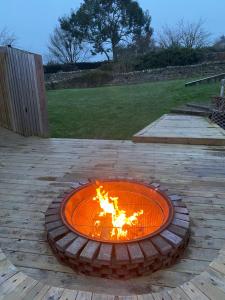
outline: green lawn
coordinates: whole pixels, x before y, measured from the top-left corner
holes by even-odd
[[[185,88],[184,84],[185,80],[177,80],[175,81],[166,81],[162,82],[123,86],[117,86],[87,89],[73,89],[48,91],[47,95],[48,99],[49,123],[50,123],[51,137],[76,138],[117,139],[131,139],[132,135],[165,113],[169,112],[171,108],[181,105],[188,102],[208,102],[211,96],[219,94],[220,86],[220,82]]]

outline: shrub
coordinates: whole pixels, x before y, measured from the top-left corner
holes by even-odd
[[[47,73],[56,73],[61,71],[62,72],[68,72],[80,70],[85,70],[96,69],[98,68],[106,62],[80,62],[80,63],[62,64],[51,64],[51,63],[44,66],[44,72]]]
[[[169,48],[167,49],[162,49],[157,51],[151,52],[141,57],[139,57],[139,61],[135,66],[135,70],[139,70],[155,68],[160,68],[170,66],[181,66],[195,64],[199,63],[203,61],[205,56],[205,51],[202,49],[177,48]]]
[[[113,80],[113,76],[111,72],[99,70],[93,70],[83,74],[80,78],[81,82],[80,83],[85,85],[85,87],[95,87],[104,85],[108,83]]]
[[[99,70],[108,72],[112,72],[114,68],[114,64],[116,63],[110,62],[106,62],[102,64],[99,68]]]

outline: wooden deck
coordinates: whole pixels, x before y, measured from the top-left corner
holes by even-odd
[[[152,143],[160,143],[179,144],[202,145],[225,145],[225,131],[220,127],[214,123],[211,122],[208,118],[200,116],[185,115],[175,114],[168,114],[163,116],[159,119],[149,125],[133,136],[133,142]]]
[[[81,299],[113,299],[115,295],[133,295],[133,297],[120,297],[115,299],[148,299],[152,300],[163,299],[161,294],[155,294],[144,297],[135,295],[147,294],[153,292],[166,291],[172,288],[180,287],[164,295],[164,299],[225,299],[224,276],[225,251],[219,252],[225,242],[225,146],[154,144],[133,143],[129,141],[118,141],[55,139],[25,138],[0,128],[0,247],[4,253],[0,255],[0,299],[51,299]],[[153,180],[161,183],[174,193],[183,195],[183,201],[187,204],[191,218],[191,238],[189,246],[182,258],[176,265],[146,277],[124,281],[114,281],[87,277],[75,274],[71,269],[60,264],[52,253],[46,241],[44,226],[44,213],[52,200],[71,187],[75,180],[87,178],[105,178],[114,176],[127,177],[148,180]],[[22,273],[15,270],[9,261],[19,269]],[[5,254],[10,261],[5,260]],[[98,295],[107,293],[107,296]],[[194,278],[201,273],[200,277]]]

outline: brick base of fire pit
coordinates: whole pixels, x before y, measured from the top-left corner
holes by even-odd
[[[96,204],[92,206],[92,200],[95,183],[89,182],[85,184],[77,183],[77,187],[68,195],[62,199],[54,200],[47,210],[45,220],[45,224],[48,242],[56,255],[61,261],[72,268],[77,272],[93,276],[99,276],[105,278],[125,279],[139,276],[151,273],[174,263],[180,257],[187,245],[189,238],[189,214],[185,205],[177,195],[170,195],[157,184],[143,184],[139,182],[123,180],[110,180],[100,181],[103,186],[112,187],[111,194],[116,190],[123,199],[123,194],[127,194],[127,202],[123,201],[120,205],[127,208],[131,215],[133,211],[137,210],[137,203],[135,202],[138,196],[138,206],[143,209],[144,213],[140,218],[139,224],[127,230],[127,237],[122,239],[110,238],[109,233],[111,229],[107,231],[105,224],[101,229],[101,233],[95,233],[91,228],[90,223],[92,220],[90,216],[96,216],[95,208]]]

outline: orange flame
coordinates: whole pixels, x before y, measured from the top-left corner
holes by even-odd
[[[94,201],[98,201],[102,210],[99,214],[99,218],[100,217],[106,216],[106,214],[111,214],[112,220],[112,226],[111,237],[115,237],[118,239],[126,237],[128,232],[127,229],[124,229],[124,225],[131,226],[137,225],[138,221],[138,217],[143,214],[143,210],[134,213],[131,216],[127,217],[126,212],[126,211],[119,209],[118,203],[119,199],[119,197],[113,197],[109,196],[107,192],[103,190],[103,186],[99,186],[101,187],[96,188],[96,195],[93,199]],[[99,227],[101,223],[100,219],[95,222],[95,227]]]

